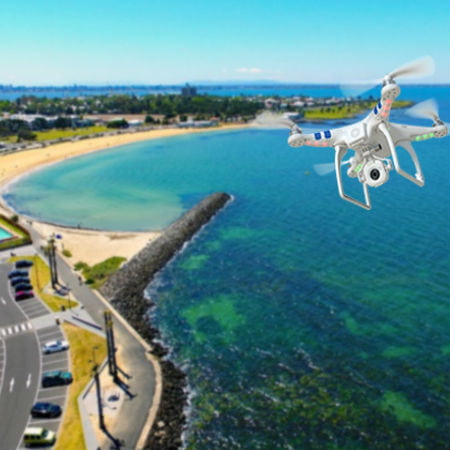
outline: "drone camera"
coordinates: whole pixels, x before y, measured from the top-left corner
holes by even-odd
[[[364,180],[368,185],[372,187],[376,187],[380,186],[386,182],[389,178],[389,171],[391,168],[389,165],[385,164],[380,160],[372,160],[365,164],[363,171]]]

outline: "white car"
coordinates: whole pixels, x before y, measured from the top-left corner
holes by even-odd
[[[69,343],[65,340],[56,340],[54,341],[50,341],[46,343],[45,344],[42,349],[43,353],[46,354],[67,350],[69,347]]]

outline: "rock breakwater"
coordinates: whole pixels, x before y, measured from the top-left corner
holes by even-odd
[[[111,276],[101,289],[102,293],[130,324],[152,347],[152,353],[159,358],[163,380],[162,396],[155,422],[147,439],[146,447],[155,450],[178,449],[182,444],[181,437],[186,419],[183,410],[187,400],[186,387],[186,379],[184,373],[169,360],[162,358],[167,354],[167,350],[159,342],[160,332],[149,323],[147,312],[152,305],[152,301],[145,297],[144,291],[158,271],[162,269],[175,254],[231,199],[230,195],[225,193],[214,193],[204,199],[166,229],[164,233],[157,239],[150,243],[117,272]]]

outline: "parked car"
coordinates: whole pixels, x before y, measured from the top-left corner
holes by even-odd
[[[11,279],[11,284],[12,286],[16,286],[16,285],[25,283],[26,284],[30,284],[30,281],[28,277],[17,277],[19,278],[15,278]]]
[[[61,416],[62,410],[59,405],[47,402],[38,402],[33,405],[31,410],[31,414],[33,418],[52,418]]]
[[[44,354],[48,354],[66,350],[69,348],[69,343],[65,340],[53,340],[55,341],[50,341],[44,344],[42,350]]]
[[[54,432],[42,427],[26,427],[24,434],[24,438],[23,438],[25,446],[29,447],[30,446],[48,446],[54,444],[55,440],[56,440],[56,436]]]
[[[58,370],[54,371],[44,372],[42,376],[42,387],[47,387],[64,385],[69,384],[73,381],[72,374],[69,372]]]
[[[28,277],[28,271],[22,270],[14,270],[10,272],[9,271],[8,278],[11,279],[19,277]]]
[[[21,283],[14,286],[13,286],[16,293],[20,291],[28,291],[33,289],[32,285],[28,283]]]
[[[15,293],[15,300],[17,301],[26,299],[35,297],[34,296],[34,292],[32,291],[19,291]]]
[[[33,262],[30,260],[20,260],[15,262],[15,267],[16,269],[25,268],[33,266]]]

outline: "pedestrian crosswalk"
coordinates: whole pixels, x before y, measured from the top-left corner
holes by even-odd
[[[31,330],[32,330],[32,326],[30,322],[25,322],[17,324],[8,326],[6,326],[0,329],[0,336],[1,338],[5,338],[16,334],[27,332]]]

